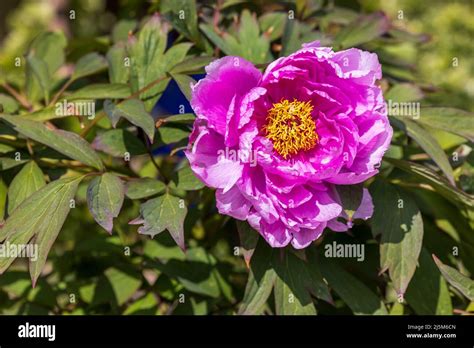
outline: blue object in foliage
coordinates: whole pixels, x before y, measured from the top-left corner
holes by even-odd
[[[159,119],[163,115],[172,115],[180,113],[192,113],[193,111],[189,102],[179,88],[177,84],[174,80],[171,80],[163,94],[153,109],[152,113],[155,117]],[[153,154],[156,155],[165,155],[170,153],[171,149],[170,145],[166,145],[154,149]],[[190,75],[197,81],[205,77],[205,74]],[[179,156],[185,156],[181,151],[176,154]]]

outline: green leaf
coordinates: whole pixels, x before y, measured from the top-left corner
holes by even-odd
[[[435,138],[425,129],[419,125],[415,122],[405,118],[391,116],[398,121],[396,124],[402,123],[403,126],[398,126],[403,130],[421,146],[424,151],[428,154],[444,173],[450,182],[453,186],[455,185],[453,176],[454,174],[448,159],[445,153]]]
[[[130,19],[122,19],[117,22],[112,30],[112,41],[115,43],[127,40],[129,33],[134,31],[136,29],[137,25],[137,24],[136,20]]]
[[[193,298],[192,297],[190,303],[192,310],[192,314],[195,315],[209,315],[208,302],[203,300],[199,302],[199,301]]]
[[[160,78],[164,79],[140,95],[140,99],[145,100],[146,110],[150,111],[156,103],[160,95],[165,89],[170,79],[165,79],[167,68],[164,62],[164,54],[166,46],[168,28],[163,25],[158,15],[154,15],[144,26],[140,31],[138,38],[133,37],[129,39],[128,50],[131,60],[130,79],[133,93],[137,92]],[[175,61],[174,64],[179,63]]]
[[[297,51],[301,47],[300,43],[298,39],[299,33],[299,28],[300,24],[297,20],[293,20],[287,19],[286,21],[282,38],[282,50],[279,56],[286,56],[293,52]]]
[[[425,166],[412,162],[385,157],[384,159],[388,162],[396,166],[396,167],[413,175],[422,181],[428,183],[433,186],[436,191],[437,192],[450,201],[456,204],[462,203],[468,207],[473,208],[474,206],[474,196],[466,193],[453,186],[444,178]]]
[[[78,292],[81,300],[88,304],[93,303],[91,302],[96,299],[94,299],[95,292],[97,285],[97,283],[90,283],[79,287]]]
[[[38,85],[43,94],[44,99],[46,104],[50,103],[49,102],[50,80],[50,74],[48,70],[48,65],[42,60],[34,56],[26,56],[26,79],[27,91],[33,91],[28,93],[27,94],[29,99],[35,99],[33,92],[35,88],[34,85]]]
[[[199,41],[199,37],[200,37],[197,25],[198,20],[197,17],[198,11],[196,7],[196,0],[163,0],[160,4],[162,13],[167,14],[167,16],[170,20],[174,28],[185,36],[193,41]]]
[[[129,305],[123,313],[123,315],[152,315],[157,314],[158,310],[158,301],[153,293],[148,293],[146,295]]]
[[[189,102],[191,100],[192,96],[192,92],[191,85],[196,83],[196,80],[195,80],[191,77],[187,75],[181,74],[172,74],[173,79],[174,79],[178,86],[180,90]]]
[[[285,25],[288,17],[288,13],[280,12],[268,12],[259,17],[259,22],[261,30],[269,35],[270,42],[276,40],[283,35]]]
[[[64,50],[67,45],[67,41],[65,35],[60,31],[55,32],[47,32],[39,34],[33,41],[30,47],[29,52],[37,57],[41,59],[47,64],[49,73],[53,74],[55,72],[64,64],[65,60],[65,55]]]
[[[240,241],[240,245],[243,251],[244,260],[249,268],[250,266],[250,262],[253,254],[257,245],[259,238],[259,233],[252,228],[246,221],[242,221],[236,220],[237,229],[239,234]]]
[[[41,188],[46,184],[42,171],[33,160],[25,165],[12,181],[9,188],[8,193],[8,211],[9,215],[26,199]]]
[[[178,274],[182,276],[182,273],[177,266],[173,263],[170,265],[164,265],[160,264],[155,268],[163,275],[158,277],[157,281],[154,284],[154,288],[160,295],[164,299],[171,301],[175,300],[178,295],[177,294],[184,289],[185,289],[178,279]],[[210,295],[208,294],[203,294],[203,292],[199,292],[198,286],[194,287],[197,289],[199,294],[204,295]],[[177,247],[179,253],[183,254],[183,251]],[[176,309],[182,308],[182,306],[178,306]],[[174,314],[176,310],[172,312]]]
[[[217,34],[211,24],[201,23],[199,27],[210,40],[221,50],[227,55],[232,55],[241,56],[241,48],[239,43],[235,37],[226,32],[221,33],[221,35]]]
[[[316,315],[316,309],[306,285],[309,279],[307,271],[305,272],[304,262],[291,252],[286,251],[282,261],[276,258],[275,263],[275,269],[277,273],[277,278],[275,282],[275,291],[274,289],[276,312],[277,315]]]
[[[108,64],[106,59],[102,56],[97,53],[93,52],[88,54],[87,54],[79,59],[76,64],[74,72],[71,77],[73,81],[86,76],[92,75],[101,71],[107,69]]]
[[[31,288],[31,281],[29,277],[27,272],[19,271],[11,271],[1,276],[0,279],[0,285],[3,291],[7,292],[9,294],[14,296],[19,297],[23,296],[28,293]]]
[[[195,175],[188,163],[188,164],[182,167],[176,174],[173,178],[173,181],[178,189],[189,191],[198,190],[205,186]]]
[[[0,154],[4,154],[9,152],[13,152],[15,149],[15,148],[9,145],[3,144],[0,143]]]
[[[215,58],[207,56],[199,56],[197,57],[190,57],[177,64],[171,69],[170,73],[175,74],[181,74],[185,73],[186,74],[200,72],[202,71],[204,67],[211,63]]]
[[[124,157],[128,152],[131,156],[136,155],[145,154],[147,151],[143,143],[133,134],[121,128],[106,131],[98,135],[91,144],[94,149],[104,152],[115,157]]]
[[[176,44],[172,46],[168,49],[164,55],[163,59],[163,63],[165,67],[167,72],[171,70],[176,65],[183,61],[187,53],[193,44],[189,42]]]
[[[303,260],[288,250],[284,256],[280,258],[280,253],[268,246],[265,241],[260,239],[250,263],[250,272],[243,300],[239,309],[239,314],[258,314],[262,312],[273,287],[275,284],[275,301],[277,314],[315,314],[316,310],[312,301],[310,294],[329,302],[333,302],[328,288],[322,277],[319,267],[319,263],[316,259],[315,254],[309,254],[309,262]]]
[[[420,117],[416,121],[424,125],[452,133],[463,137],[471,141],[474,141],[474,129],[473,125],[474,113],[453,108],[441,107],[424,107],[420,109]]]
[[[194,114],[190,113],[185,113],[187,114],[178,114],[170,116],[165,119],[166,122],[172,123],[193,124],[196,119],[196,117]]]
[[[295,1],[296,8],[296,12],[299,17],[306,19],[310,18],[312,16],[317,16],[316,12],[322,10],[324,6],[324,2],[320,0],[308,2],[302,1]],[[344,10],[344,7],[335,7],[328,14],[334,14],[339,17],[344,17],[343,20],[348,20],[349,15],[344,16],[340,13],[336,10]]]
[[[429,41],[430,41],[430,35],[429,35],[425,33],[418,34],[407,31],[396,27],[392,27],[389,32],[390,35],[395,38],[401,41],[402,42],[425,43]]]
[[[138,230],[139,233],[149,235],[153,238],[156,235],[166,230],[168,230],[174,240],[183,251],[185,249],[183,224],[187,213],[187,208],[182,200],[166,192],[165,194],[156,198],[149,200],[140,206],[140,218],[133,221],[132,224],[144,224]]]
[[[74,92],[66,97],[67,100],[84,99],[90,99],[94,100],[101,99],[125,99],[131,95],[130,89],[128,85],[120,83],[113,83],[109,84],[103,83],[96,84],[90,84],[85,87]]]
[[[286,56],[300,49],[304,43],[312,42],[316,40],[320,41],[322,45],[332,46],[332,40],[324,34],[318,31],[314,31],[312,26],[304,22],[301,22],[296,19],[290,19],[288,18],[285,25],[282,40],[282,49],[279,56]]]
[[[0,157],[0,171],[7,170],[19,165],[23,164],[24,163],[28,161],[26,160],[17,160],[12,158],[6,157]]]
[[[390,88],[386,94],[385,92],[385,99],[394,102],[400,103],[417,101],[423,98],[424,94],[419,87],[413,84],[407,83],[399,83]]]
[[[87,201],[88,207],[96,222],[111,234],[113,227],[113,218],[118,217],[124,200],[124,186],[121,180],[116,175],[109,173],[104,173],[103,175],[95,177],[89,184],[87,192]]]
[[[169,124],[158,128],[159,141],[165,144],[170,144],[179,142],[189,137],[190,131],[188,128],[178,124],[174,125]]]
[[[383,271],[388,269],[391,280],[392,279],[394,287],[399,295],[403,295],[415,271],[422,245],[423,233],[423,223],[421,214],[415,202],[411,196],[401,189],[381,181],[376,181],[370,187],[375,208],[372,220],[372,225],[373,235],[381,234],[380,247],[380,265]]]
[[[324,280],[321,272],[320,265],[317,255],[317,248],[307,248],[304,249],[307,261],[302,268],[303,271],[307,273],[304,277],[307,279],[306,284],[306,288],[315,296],[319,299],[323,300],[329,303],[333,303],[333,300],[329,290],[328,286]]]
[[[380,12],[376,12],[368,15],[362,15],[340,31],[336,36],[334,40],[334,45],[341,48],[347,48],[359,45],[371,41],[387,32],[390,27],[390,22],[384,13]]]
[[[91,147],[89,143],[76,134],[74,133],[58,129],[52,130],[48,128],[40,122],[33,121],[14,116],[0,115],[0,118],[6,121],[12,125],[16,131],[27,137],[54,149],[55,150],[71,158],[93,167],[99,170],[103,170],[103,164],[101,160]]]
[[[6,209],[7,197],[8,187],[5,183],[1,177],[0,178],[0,225],[2,225],[4,220]]]
[[[142,178],[138,179],[131,180],[126,183],[126,196],[131,199],[140,199],[164,193],[166,189],[166,185],[163,182],[156,179],[148,178]]]
[[[218,270],[217,261],[214,256],[201,247],[189,248],[186,253],[186,257],[185,261],[176,259],[172,259],[163,264],[157,262],[156,268],[167,275],[172,278],[176,278],[183,287],[188,291],[214,298],[226,298],[230,301],[234,301],[231,289]]]
[[[40,34],[34,39],[29,48],[27,57],[33,58],[33,65],[40,65],[36,69],[32,69],[31,62],[28,62],[28,58],[26,66],[27,75],[26,88],[26,93],[30,102],[36,101],[42,96],[44,97],[49,94],[49,90],[47,91],[43,90],[43,85],[49,86],[54,74],[65,61],[65,55],[64,50],[67,44],[67,41],[63,33],[59,32],[46,32]],[[41,81],[38,80],[33,70],[36,70],[41,76]],[[39,59],[40,63],[36,64],[36,63]]]
[[[19,107],[19,105],[15,99],[5,94],[1,93],[0,94],[0,113],[13,114],[18,111]]]
[[[438,268],[443,276],[453,287],[457,289],[472,302],[474,299],[474,281],[470,279],[452,267],[448,266],[444,264],[434,255],[432,256]]]
[[[275,250],[269,247],[264,240],[261,239],[257,246],[257,247],[250,263],[250,271],[245,291],[244,297],[240,305],[238,313],[242,315],[254,315],[262,313],[266,303],[271,293],[277,277],[276,273],[273,267],[273,262]]]
[[[127,83],[130,73],[130,67],[125,65],[125,60],[127,57],[127,53],[125,45],[121,43],[119,43],[110,48],[107,53],[106,58],[108,62],[109,72],[109,79],[111,83]]]
[[[51,106],[53,107],[47,107],[31,113],[19,115],[19,117],[39,122],[42,122],[50,120],[59,118],[68,117],[69,115],[62,112],[57,112],[57,107],[55,106]]]
[[[443,278],[439,273],[428,251],[423,247],[419,261],[419,266],[416,270],[405,295],[406,300],[418,315],[451,315],[453,310],[447,284]]]
[[[259,25],[256,19],[256,15],[252,15],[248,10],[243,10],[241,14],[240,21],[237,33],[237,37],[239,41],[243,57],[257,64],[261,63],[265,63],[269,61],[271,57],[269,50],[270,48],[270,43],[268,37],[265,35],[261,35]]]
[[[389,316],[390,315],[403,315],[404,313],[405,308],[403,304],[399,302],[395,302],[392,306],[390,310]]]
[[[319,259],[322,274],[327,281],[330,287],[334,289],[334,290],[356,315],[387,315],[386,307],[379,297],[375,294],[365,285],[361,281],[341,267],[335,260],[323,257]]]
[[[224,298],[231,302],[234,302],[232,291],[232,289],[223,277],[218,269],[217,261],[214,256],[201,247],[190,248],[186,253],[186,263],[183,265],[196,265],[196,267],[190,267],[190,272],[192,276],[186,278],[181,276],[178,279],[183,286],[188,290],[217,298]],[[193,279],[202,279],[202,281],[196,281]],[[204,274],[208,274],[208,278],[205,278]]]
[[[387,64],[383,64],[385,65],[382,65],[382,72],[383,76],[385,76],[393,78],[399,80],[413,82],[413,84],[416,80],[416,78],[413,72],[405,67],[399,67]]]
[[[457,206],[452,204],[436,192],[427,190],[416,190],[416,197],[419,201],[418,206],[421,207],[422,213],[426,216],[432,217],[437,228],[432,227],[425,230],[429,232],[425,237],[424,243],[432,253],[437,253],[441,255],[450,252],[454,252],[454,244],[459,248],[459,256],[463,264],[471,274],[474,274],[474,258],[470,257],[474,252],[474,236],[472,226],[470,226],[470,220],[466,219],[466,215],[465,209],[461,209]],[[438,228],[446,233],[440,235]],[[432,224],[428,222],[428,227]]]
[[[34,193],[20,204],[13,212],[0,230],[0,240],[11,244],[24,245],[30,243],[37,246],[38,254],[30,258],[30,272],[33,284],[35,284],[46,261],[47,255],[59,232],[69,212],[71,205],[71,201],[74,197],[79,183],[82,179],[82,177],[60,179],[52,182]],[[10,257],[0,259],[0,273],[4,272],[15,259]]]
[[[164,261],[171,259],[181,260],[182,261],[186,260],[186,256],[180,248],[174,244],[173,245],[169,245],[159,242],[160,236],[155,239],[151,240],[145,240],[144,245],[143,254],[147,257],[154,259],[158,259]],[[170,236],[162,236],[167,238]]]
[[[244,4],[249,2],[249,0],[225,0],[220,7],[221,10],[227,9],[227,8],[241,4]]]
[[[116,105],[107,99],[104,103],[104,109],[107,115],[111,121],[114,128],[122,116],[123,117],[136,126],[142,128],[149,138],[151,143],[153,141],[155,129],[155,124],[153,118],[145,109],[144,103],[137,99],[130,99]]]
[[[142,282],[138,273],[132,272],[126,272],[116,268],[112,267],[105,270],[104,275],[111,287],[117,303],[120,306],[127,302],[135,293],[140,287]]]
[[[261,35],[259,26],[255,17],[248,10],[244,10],[241,15],[240,20],[235,37],[226,32],[225,32],[220,35],[216,33],[212,25],[203,23],[200,26],[201,29],[212,42],[222,50],[225,54],[230,55],[240,56],[256,64],[265,63],[271,60],[270,47],[270,41],[266,35]]]

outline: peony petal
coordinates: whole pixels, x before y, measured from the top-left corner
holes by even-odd
[[[375,53],[371,53],[355,48],[351,48],[346,50],[338,52],[330,59],[338,64],[342,72],[341,77],[366,85],[373,85],[376,80],[381,79],[382,75],[381,70],[381,66]]]
[[[272,247],[278,247],[278,248],[287,246],[290,242],[292,238],[290,231],[284,224],[277,220],[274,224],[269,224],[261,220],[260,228],[259,232]]]
[[[215,188],[219,188],[223,189],[223,193],[225,193],[233,187],[234,185],[241,177],[243,165],[235,161],[231,161],[227,159],[222,159],[222,160],[213,165],[209,166],[206,170],[206,178],[205,182],[210,186]]]
[[[371,196],[368,190],[369,189],[364,188],[363,190],[363,194],[360,206],[358,207],[353,216],[353,219],[361,219],[366,220],[372,217],[374,211],[374,207]]]
[[[233,186],[231,189],[226,192],[219,188],[216,192],[216,205],[218,209],[219,213],[229,215],[239,220],[246,220],[248,216],[251,206],[250,202],[241,194],[237,186]]]
[[[314,229],[301,229],[300,231],[293,233],[293,237],[291,241],[292,246],[297,249],[301,249],[305,248],[310,244],[321,236],[326,226],[326,222],[320,224]]]
[[[191,103],[192,107],[198,118],[204,119],[208,121],[208,126],[221,134],[225,134],[227,121],[226,117],[232,100],[235,96],[240,99],[252,89],[257,86],[261,78],[261,73],[249,62],[242,58],[229,56],[217,60],[213,62],[206,68],[207,76],[194,85]]]
[[[328,221],[327,226],[330,229],[335,232],[344,232],[348,230],[349,228],[347,225],[347,224],[340,222],[335,219]]]

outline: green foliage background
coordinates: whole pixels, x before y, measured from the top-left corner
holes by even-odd
[[[40,246],[40,259],[28,265],[27,259],[0,259],[0,314],[348,314],[466,314],[474,312],[474,194],[472,142],[474,138],[474,64],[472,60],[474,20],[472,1],[430,1],[428,5],[414,1],[263,1],[226,0],[220,1],[140,1],[20,1],[0,2],[0,216],[0,241],[28,242],[32,237]],[[221,55],[239,55],[264,68],[269,61],[296,51],[302,43],[317,40],[338,50],[354,46],[378,53],[385,74],[381,84],[387,100],[422,103],[420,119],[390,116],[396,133],[378,176],[366,183],[375,202],[375,215],[368,222],[356,222],[350,235],[330,232],[305,251],[270,249],[247,225],[216,213],[214,192],[206,188],[193,176],[185,159],[175,154],[186,145],[193,114],[162,115],[156,128],[150,112],[172,79],[187,98],[192,74],[204,72],[203,67]],[[97,117],[92,121],[82,117],[58,117],[54,105],[61,100],[96,100]],[[365,244],[365,261],[359,262],[352,258],[332,259],[324,256],[325,244]],[[141,234],[129,222],[139,217],[148,222],[139,230],[155,238]],[[170,144],[171,155],[152,155],[153,149]],[[123,68],[123,58],[131,58],[131,68]],[[168,32],[175,39],[165,51]],[[130,152],[131,161],[124,160],[124,152]],[[106,233],[113,217],[112,234]],[[160,12],[160,22],[152,14]]]

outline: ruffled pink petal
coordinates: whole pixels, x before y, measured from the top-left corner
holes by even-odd
[[[242,164],[236,161],[231,161],[226,159],[222,159],[222,160],[210,166],[206,170],[206,175],[205,182],[210,186],[216,188],[222,188],[224,193],[231,189],[237,181],[241,178],[243,166]]]
[[[360,206],[359,207],[356,211],[353,216],[353,219],[361,219],[366,220],[372,217],[374,210],[374,206],[372,200],[372,198],[368,190],[369,189],[364,188],[363,190],[363,194]]]
[[[252,89],[257,86],[261,78],[261,73],[249,62],[241,58],[228,56],[212,62],[206,69],[207,76],[194,85],[191,103],[192,107],[198,118],[207,120],[208,126],[221,134],[225,134],[228,118],[225,116],[228,114],[232,99],[235,97],[239,99],[240,106],[240,99]]]
[[[216,205],[218,209],[219,213],[228,215],[233,217],[239,220],[246,220],[250,210],[251,206],[250,202],[241,194],[237,186],[233,186],[231,189],[224,193],[225,192],[221,189],[216,190]]]
[[[198,126],[190,137],[195,139],[191,147],[185,153],[190,163],[191,168],[201,181],[210,187],[223,189],[225,193],[240,179],[242,174],[243,164],[238,161],[234,161],[227,159],[224,155],[225,147],[223,143],[223,138],[213,131],[208,129],[200,129]]]
[[[305,248],[310,244],[321,236],[326,226],[326,222],[318,224],[317,228],[311,229],[300,229],[300,231],[293,233],[293,237],[291,241],[292,246],[297,249],[301,249]]]
[[[329,229],[335,232],[344,232],[348,230],[349,228],[347,224],[336,220],[337,219],[333,219],[333,220],[328,221],[327,226]]]
[[[287,246],[290,242],[292,238],[290,231],[281,221],[277,221],[272,224],[270,224],[260,219],[260,223],[256,226],[253,226],[264,238],[272,247],[276,247],[278,248]]]

